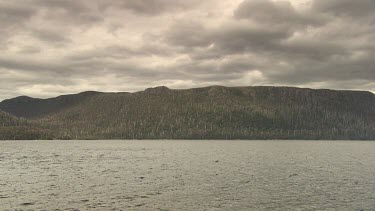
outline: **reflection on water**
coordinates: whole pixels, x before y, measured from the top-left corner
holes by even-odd
[[[0,142],[0,210],[13,209],[110,210],[201,210],[296,209],[304,210],[325,209],[375,210],[375,142],[271,141],[116,141],[101,140],[103,141],[14,141]]]

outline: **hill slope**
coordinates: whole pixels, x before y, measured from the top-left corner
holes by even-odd
[[[228,87],[215,86],[211,87],[182,90],[172,90],[165,87],[157,87],[134,93],[98,93],[58,110],[48,108],[38,113],[34,111],[31,103],[25,102],[21,104],[32,114],[39,113],[43,115],[31,115],[34,120],[42,123],[43,129],[54,131],[54,138],[67,139],[375,139],[375,95],[369,92],[318,90],[283,87]],[[15,116],[31,116],[22,112],[14,111]],[[59,104],[54,102],[55,98],[46,100],[52,105]],[[11,108],[10,101],[6,101]]]
[[[69,95],[65,95],[54,98],[46,99],[40,99],[23,96],[18,97],[11,99],[2,101],[0,104],[0,109],[18,117],[31,118],[37,118],[51,113],[55,113],[70,107],[84,101],[92,96],[99,94],[98,92],[94,92],[90,91],[91,92],[84,92],[77,94]]]
[[[9,114],[0,110],[0,127],[17,126],[21,125],[25,122],[20,119]]]
[[[15,117],[7,113],[0,110],[0,140],[8,140],[37,139],[50,139],[53,137],[52,132],[42,128],[38,123],[32,123],[25,119]]]

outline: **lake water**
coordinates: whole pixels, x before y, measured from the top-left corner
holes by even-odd
[[[10,141],[0,142],[0,210],[30,209],[93,210],[257,210],[375,210],[375,142],[335,141],[160,141],[139,141],[104,140],[100,141]]]

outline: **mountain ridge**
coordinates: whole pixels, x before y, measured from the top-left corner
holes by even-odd
[[[12,114],[17,117],[25,118],[33,127],[52,135],[42,135],[56,139],[315,139],[375,139],[375,95],[367,91],[338,90],[267,86],[239,87],[214,86],[186,89],[171,89],[164,86],[159,86],[132,93],[128,92],[107,93],[101,92],[87,92],[71,95],[45,99],[23,98],[27,100],[14,98],[0,103],[0,109]]]
[[[17,96],[12,98],[8,98],[1,101],[0,102],[1,103],[8,101],[11,101],[16,99],[23,98],[33,100],[46,100],[55,99],[60,97],[71,96],[89,93],[106,94],[111,94],[126,93],[130,94],[151,91],[149,90],[159,89],[170,90],[179,91],[196,89],[209,88],[219,87],[226,88],[257,88],[261,87],[270,88],[287,88],[303,90],[327,91],[340,92],[346,92],[363,93],[370,94],[375,96],[375,93],[365,90],[355,90],[339,89],[317,88],[296,87],[290,86],[232,86],[234,87],[219,85],[213,85],[211,86],[202,87],[188,88],[184,88],[178,89],[170,88],[166,86],[158,86],[146,88],[147,89],[131,92],[126,91],[112,92],[105,92],[89,90],[80,92],[78,93],[73,93],[55,96],[55,97],[42,98],[34,97],[26,95]]]

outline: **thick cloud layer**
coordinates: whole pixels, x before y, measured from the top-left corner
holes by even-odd
[[[0,100],[21,95],[29,95],[35,97],[47,97],[89,90],[110,91],[135,91],[154,86],[165,85],[174,88],[186,88],[211,85],[246,86],[257,85],[281,85],[322,88],[366,90],[375,92],[375,45],[372,41],[375,37],[375,0],[354,1],[350,0],[231,0],[225,1],[209,0],[205,1],[191,0],[49,0],[0,0]]]

